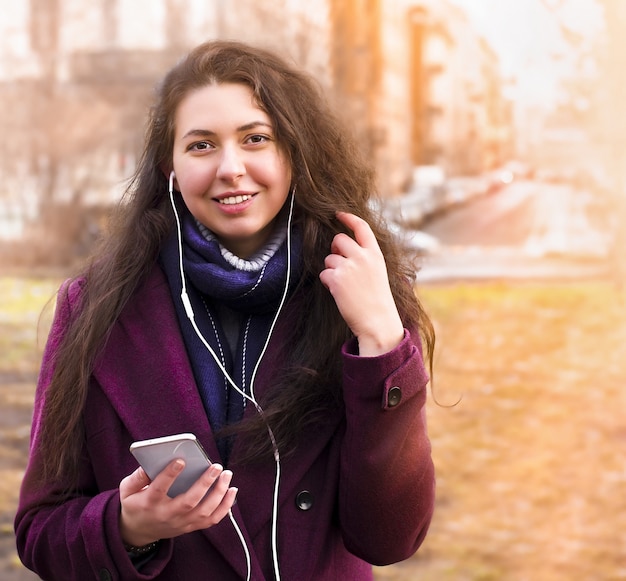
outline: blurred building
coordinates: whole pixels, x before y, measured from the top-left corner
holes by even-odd
[[[331,78],[344,110],[351,111],[355,122],[360,122],[361,135],[378,170],[380,188],[382,196],[396,196],[411,189],[415,167],[436,165],[448,176],[477,174],[501,165],[513,156],[514,144],[512,103],[505,97],[497,56],[471,26],[463,11],[444,0],[346,0],[331,3],[331,21],[334,27],[331,37],[333,74]]]
[[[141,151],[143,127],[153,88],[167,69],[191,47],[210,38],[236,38],[265,45],[287,55],[312,72],[323,84],[329,85],[329,27],[326,0],[311,0],[304,4],[296,0],[237,0],[231,3],[220,0],[30,0],[23,2],[2,0],[0,27],[0,129],[7,138],[0,146],[0,171],[3,177],[0,193],[0,223],[12,226],[1,230],[9,236],[19,235],[30,222],[40,229],[42,219],[56,222],[47,226],[67,229],[67,206],[108,206],[119,199]]]
[[[626,19],[626,3],[621,0],[599,0],[604,10],[605,32],[602,43],[599,47],[599,56],[600,74],[593,87],[592,110],[591,119],[595,141],[603,160],[616,195],[626,200],[626,114],[624,110],[626,99]]]
[[[503,163],[511,155],[512,141],[510,104],[504,99],[497,57],[470,25],[462,11],[443,0],[169,0],[30,0],[23,2],[0,0],[0,97],[4,103],[0,117],[0,130],[13,137],[1,145],[0,169],[4,178],[0,197],[28,218],[39,215],[38,209],[66,203],[109,204],[119,198],[141,148],[143,122],[153,86],[163,74],[187,49],[209,38],[235,38],[265,45],[291,58],[314,75],[355,128],[360,143],[377,168],[382,196],[398,196],[410,189],[416,166],[437,165],[448,175],[476,174]]]
[[[411,13],[414,54],[422,54],[421,60],[415,59],[414,107],[416,111],[413,130],[414,153],[413,160],[415,165],[436,163],[443,166],[449,175],[471,175],[480,173],[502,164],[513,154],[512,105],[504,96],[502,80],[497,56],[484,39],[477,35],[463,11],[450,3],[433,0],[423,0]]]

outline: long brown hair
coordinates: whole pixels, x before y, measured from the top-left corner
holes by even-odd
[[[287,366],[265,405],[265,418],[272,427],[281,450],[293,449],[298,432],[324,408],[341,405],[339,348],[350,334],[331,296],[317,279],[333,237],[343,229],[335,216],[338,210],[355,213],[370,223],[385,256],[392,291],[405,326],[419,327],[428,357],[432,362],[435,332],[410,283],[416,274],[412,263],[406,259],[369,204],[375,189],[374,173],[336,116],[331,112],[314,80],[269,51],[230,41],[214,41],[200,45],[168,72],[158,89],[147,127],[144,153],[112,223],[111,230],[85,270],[81,304],[63,338],[55,358],[52,379],[46,393],[42,441],[45,479],[76,475],[80,445],[81,419],[94,360],[126,303],[155,264],[162,244],[174,224],[168,202],[167,172],[171,169],[175,112],[182,99],[192,90],[214,83],[241,83],[251,88],[259,107],[266,111],[274,124],[276,139],[291,164],[293,184],[296,188],[295,217],[303,236],[301,285],[307,288],[299,319],[294,325]],[[241,432],[265,434],[265,425],[260,419],[236,428]],[[249,457],[264,451],[268,438],[250,438]]]

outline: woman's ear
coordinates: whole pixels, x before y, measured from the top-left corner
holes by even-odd
[[[168,181],[168,191],[174,190],[179,191],[178,185],[176,181],[176,177],[173,168],[170,167],[163,164],[160,168],[162,172]]]

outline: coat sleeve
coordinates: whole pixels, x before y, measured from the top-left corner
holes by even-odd
[[[339,490],[339,512],[344,543],[350,552],[374,565],[385,565],[408,558],[418,549],[425,537],[434,510],[435,477],[426,425],[425,405],[428,376],[424,367],[418,333],[405,331],[404,339],[396,349],[377,357],[357,357],[355,342],[344,345],[344,396],[346,411],[346,431],[341,453],[341,468]]]
[[[139,574],[123,547],[119,531],[120,500],[118,489],[102,491],[98,489],[92,468],[91,460],[85,452],[81,457],[78,482],[42,482],[38,477],[41,465],[40,437],[46,391],[52,377],[55,355],[71,318],[71,304],[76,302],[80,289],[79,282],[61,287],[54,319],[44,353],[35,398],[28,465],[22,482],[17,514],[14,521],[18,554],[25,565],[46,580],[80,581],[102,578],[133,581],[156,578],[171,556],[172,542],[162,542],[158,553]]]

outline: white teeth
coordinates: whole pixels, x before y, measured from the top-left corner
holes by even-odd
[[[253,196],[250,195],[239,195],[217,200],[220,204],[229,205],[233,205],[241,203],[248,200]]]

